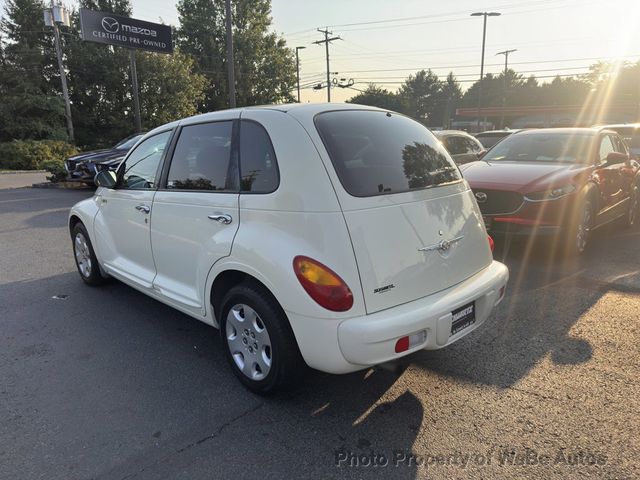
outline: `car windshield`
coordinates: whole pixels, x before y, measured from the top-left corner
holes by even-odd
[[[114,149],[123,150],[130,150],[135,144],[143,135],[141,134],[139,135],[135,135],[131,137],[126,138],[122,140],[114,146]]]
[[[481,143],[485,149],[488,149],[492,147],[501,141],[506,135],[479,135],[475,137],[481,142]]]
[[[351,195],[361,197],[396,193],[436,186],[461,180],[461,175],[448,153],[441,144],[426,127],[404,116],[380,111],[352,110],[344,110],[323,113],[316,116],[315,124],[343,186]]]
[[[593,143],[594,135],[590,133],[574,132],[537,132],[528,134],[513,134],[500,142],[482,159],[486,161],[524,161],[570,163],[584,162],[589,158]]]

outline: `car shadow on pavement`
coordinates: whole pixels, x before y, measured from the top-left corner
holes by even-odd
[[[640,239],[640,229],[624,230],[614,225],[595,231],[590,247],[584,256],[571,258],[556,252],[552,241],[515,241],[499,244],[494,254],[496,259],[505,263],[511,271],[506,297],[486,323],[467,337],[442,350],[416,353],[411,359],[416,367],[473,382],[508,388],[527,375],[534,366],[548,354],[554,363],[561,365],[574,365],[586,363],[592,358],[592,345],[587,339],[574,337],[570,332],[574,324],[608,292],[618,292],[640,295],[640,275],[637,244]]]
[[[0,340],[0,374],[5,380],[4,396],[8,430],[0,429],[0,443],[7,445],[6,458],[20,458],[29,465],[30,472],[64,478],[211,478],[212,471],[222,478],[362,478],[370,475],[407,479],[416,478],[417,467],[412,449],[423,421],[424,407],[414,394],[396,385],[400,373],[374,369],[338,377],[311,371],[298,389],[269,397],[256,396],[241,386],[226,363],[217,330],[170,308],[115,280],[101,288],[85,287],[75,271],[61,275],[0,285],[0,324],[4,333]],[[54,472],[46,458],[58,458]],[[38,434],[38,446],[28,443]]]

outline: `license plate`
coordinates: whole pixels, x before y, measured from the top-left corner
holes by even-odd
[[[492,219],[489,217],[483,216],[483,219],[486,230],[490,230],[492,226]]]
[[[475,302],[472,302],[453,311],[452,314],[451,335],[454,335],[464,329],[470,326],[475,323],[476,319],[475,314]]]

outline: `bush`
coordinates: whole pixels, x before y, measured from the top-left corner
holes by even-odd
[[[64,159],[79,152],[77,148],[63,141],[49,140],[34,141],[30,140],[15,140],[10,142],[0,143],[0,169],[19,170],[35,170],[44,168],[44,163],[52,161],[59,162],[61,166]]]
[[[67,172],[64,167],[63,160],[51,160],[43,163],[41,167],[53,175],[46,177],[48,181],[55,183],[60,182],[66,180],[67,176]]]

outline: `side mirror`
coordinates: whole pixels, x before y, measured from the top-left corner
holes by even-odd
[[[481,160],[487,154],[487,150],[482,150],[477,154],[478,160]]]
[[[115,172],[108,170],[102,170],[96,174],[95,179],[94,177],[94,182],[98,187],[113,188],[115,187],[117,178]]]
[[[625,154],[620,152],[611,152],[607,155],[605,163],[607,166],[619,164],[627,162],[629,159],[628,155]]]

